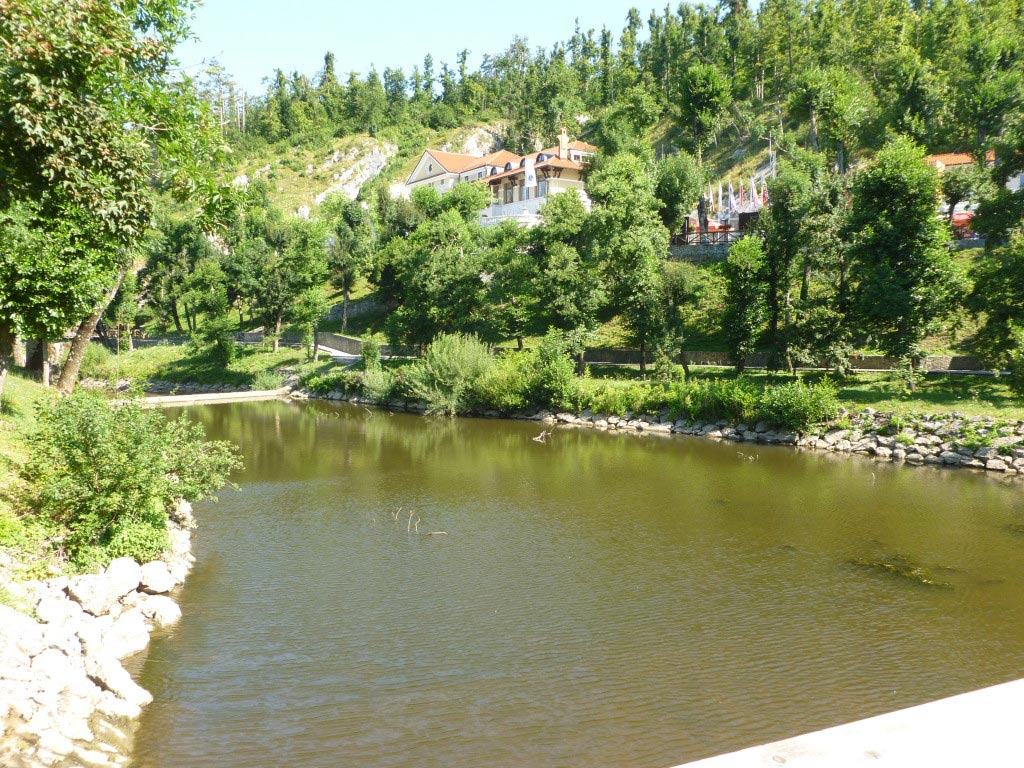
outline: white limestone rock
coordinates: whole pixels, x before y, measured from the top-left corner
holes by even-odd
[[[160,594],[168,592],[176,586],[175,580],[169,570],[167,563],[160,561],[155,561],[143,565],[141,569],[141,590],[151,594]]]
[[[182,614],[180,608],[171,598],[160,595],[154,595],[148,597],[140,603],[140,609],[143,615],[152,622],[155,627],[162,628],[174,624],[181,618]]]
[[[113,710],[128,711],[136,710],[152,702],[151,694],[135,683],[116,657],[110,654],[103,653],[86,657],[86,671],[96,684],[129,705],[129,708],[113,706]],[[101,712],[117,716],[110,708],[107,698],[102,697],[99,706]],[[134,717],[138,714],[128,716]]]
[[[124,596],[138,587],[141,579],[141,568],[132,558],[120,558],[111,562],[104,573],[80,576],[72,578],[68,586],[68,593],[89,613],[95,616],[101,616],[119,609],[119,600]]]
[[[20,653],[30,657],[40,654],[46,647],[43,636],[43,627],[31,618],[9,607],[0,605],[0,655]]]
[[[135,608],[128,611],[121,616],[104,632],[102,641],[105,652],[120,660],[146,649],[149,642],[149,631],[142,610]]]

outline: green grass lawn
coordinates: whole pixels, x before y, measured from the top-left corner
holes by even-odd
[[[276,353],[258,346],[241,346],[235,359],[226,367],[206,354],[195,354],[188,345],[169,345],[144,348],[116,355],[91,349],[82,369],[82,376],[115,382],[130,378],[134,384],[146,380],[159,380],[180,383],[227,385],[243,388],[250,387],[260,374],[287,371],[309,371],[314,365],[306,361],[305,350],[283,347]],[[329,368],[330,362],[322,358],[316,366]]]

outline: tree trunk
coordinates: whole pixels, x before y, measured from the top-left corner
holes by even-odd
[[[837,145],[837,162],[839,174],[841,175],[845,174],[845,152],[844,143],[840,141]]]
[[[279,315],[275,320],[273,344],[273,352],[276,353],[279,351],[279,347],[282,319]]]
[[[792,303],[791,298],[791,288],[787,288],[785,303],[784,323],[788,333],[791,324]],[[795,371],[790,346],[787,342],[786,347],[786,360],[788,369],[790,376],[795,376]]]
[[[684,376],[686,380],[690,380],[690,370],[688,360],[685,354],[681,353],[680,358],[680,362],[684,371]]]
[[[313,328],[313,363],[317,362],[318,358],[319,351],[318,328],[318,323]]]
[[[816,111],[812,105],[810,111],[810,139],[812,148],[814,152],[818,152],[819,148],[817,136],[817,116]]]
[[[10,324],[4,321],[0,321],[0,396],[2,396],[7,375],[12,359],[14,355],[16,339]]]
[[[347,327],[348,306],[350,293],[347,287],[344,289],[343,300],[343,306],[341,330],[342,334],[346,333]]]
[[[518,351],[522,351],[524,348],[524,339],[522,335],[517,335],[516,338]]]
[[[39,340],[41,351],[41,361],[40,365],[41,381],[44,387],[49,388],[51,384],[51,374],[50,359],[52,346],[48,340],[44,338]]]
[[[243,315],[243,306],[240,300],[238,305],[239,327],[239,332],[243,331],[244,320]]]
[[[809,294],[809,283],[811,275],[812,266],[811,265],[811,257],[809,252],[805,252],[804,269],[800,292],[800,302],[806,302]]]
[[[576,364],[577,372],[577,376],[583,376],[585,372],[585,349],[581,349],[577,354]]]
[[[646,372],[646,342],[642,341],[640,344],[640,371],[642,376],[645,376]]]
[[[61,395],[70,395],[74,389],[85,353],[94,331],[108,305],[113,301],[129,268],[127,264],[119,272],[118,278],[113,286],[95,307],[93,313],[83,321],[76,332],[68,357],[57,384],[57,390]]]
[[[131,328],[128,328],[127,336],[128,342],[128,348],[129,352],[133,352],[134,348],[133,333]]]
[[[175,325],[178,334],[184,336],[185,332],[181,322],[177,306],[177,300],[172,300],[170,307],[171,315]]]
[[[13,366],[24,368],[27,364],[27,346],[25,340],[16,335],[13,338]],[[3,350],[2,330],[0,328],[0,350]]]

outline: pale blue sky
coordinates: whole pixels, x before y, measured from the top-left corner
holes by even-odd
[[[387,66],[400,66],[407,74],[430,52],[439,71],[442,60],[454,68],[458,50],[469,48],[471,67],[477,68],[484,53],[496,53],[504,49],[516,35],[527,37],[532,47],[548,47],[571,36],[577,16],[583,29],[609,27],[617,41],[630,6],[636,6],[645,25],[652,7],[664,8],[664,0],[653,5],[625,0],[590,0],[583,2],[544,0],[520,0],[500,3],[483,0],[457,0],[431,3],[412,0],[361,0],[355,3],[326,0],[208,0],[197,11],[192,27],[200,40],[181,46],[177,55],[187,71],[194,73],[204,59],[217,58],[232,77],[250,93],[263,92],[261,81],[277,68],[312,75],[321,67],[326,50],[335,52],[339,77],[351,70],[366,72],[372,62],[381,71]]]

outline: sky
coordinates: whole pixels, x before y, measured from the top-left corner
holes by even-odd
[[[470,49],[470,65],[475,70],[484,54],[503,51],[516,35],[528,38],[532,47],[548,47],[571,36],[578,16],[582,29],[609,27],[617,41],[629,8],[636,5],[645,24],[652,7],[664,7],[664,0],[645,6],[634,0],[590,0],[586,2],[541,0],[518,0],[514,3],[461,0],[426,2],[412,0],[207,0],[196,11],[192,27],[199,40],[183,44],[176,53],[186,71],[193,75],[212,59],[217,59],[231,77],[250,94],[264,91],[263,79],[271,76],[276,68],[313,76],[322,66],[325,51],[334,51],[340,80],[351,70],[365,73],[373,63],[381,72],[386,67],[400,67],[408,74],[430,52],[439,73],[441,61],[454,68],[459,50]]]

